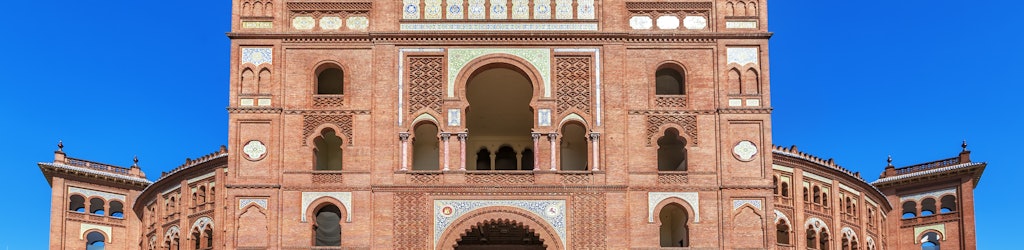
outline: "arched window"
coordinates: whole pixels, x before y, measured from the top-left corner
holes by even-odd
[[[783,197],[790,197],[789,184],[788,182],[784,181],[783,181],[781,185],[781,190]]]
[[[660,226],[660,245],[663,247],[689,247],[688,218],[688,214],[684,208],[680,205],[675,203],[671,203],[663,207],[659,214]]]
[[[821,202],[821,194],[820,189],[818,186],[814,186],[813,189],[813,203],[820,204]]]
[[[841,249],[844,250],[850,250],[850,243],[849,238],[845,237],[841,240]]]
[[[103,234],[95,231],[91,231],[86,236],[86,240],[87,244],[86,246],[86,250],[101,250],[105,249],[105,238]]]
[[[341,214],[340,209],[334,205],[327,205],[317,210],[315,215],[316,217],[314,226],[313,226],[315,246],[341,246],[341,223],[340,225]]]
[[[773,191],[774,195],[779,195],[779,181],[777,176],[773,176]]]
[[[905,219],[913,218],[917,216],[917,206],[916,202],[912,201],[907,201],[902,204],[902,218]]]
[[[658,169],[660,171],[687,171],[687,152],[685,147],[686,141],[679,135],[679,131],[673,128],[670,128],[664,131],[664,135],[658,139],[657,143],[659,147],[657,151]]]
[[[69,200],[69,211],[81,212],[84,213],[86,209],[85,208],[85,199],[83,196],[77,195],[72,195]]]
[[[929,232],[924,234],[920,240],[922,250],[940,250],[940,246],[939,235],[934,232]]]
[[[111,201],[109,207],[110,212],[110,216],[116,218],[124,218],[124,210],[122,202],[118,201],[114,200],[116,201]]]
[[[947,213],[951,212],[956,211],[956,200],[955,196],[951,195],[946,195],[941,198],[941,204],[940,213]]]
[[[202,232],[200,231],[196,231],[192,233],[192,238],[194,245],[194,249],[202,249]]]
[[[476,161],[477,170],[490,170],[491,168],[491,155],[489,150],[485,148],[481,148],[477,153],[477,163]]]
[[[845,201],[845,206],[846,204],[845,211],[847,213],[853,213],[852,204],[852,202],[850,198],[848,196]]]
[[[521,163],[523,171],[524,170],[533,170],[534,168],[534,153],[532,149],[528,148],[527,148],[523,150],[522,155]]]
[[[198,198],[198,194],[197,192],[193,192],[192,195],[192,205],[193,207],[198,205],[200,204]]]
[[[588,166],[588,146],[586,138],[586,129],[578,123],[568,123],[563,126],[559,152],[561,156],[561,170],[587,170]]]
[[[329,66],[321,69],[317,74],[317,94],[326,95],[339,95],[344,94],[344,72],[340,68],[333,66]]]
[[[99,198],[91,198],[90,201],[89,209],[91,214],[100,215],[105,215],[104,204],[105,206],[105,201]]]
[[[438,129],[435,124],[427,122],[416,126],[414,130],[414,137],[412,142],[413,148],[413,157],[412,166],[413,170],[440,170],[440,157],[438,133]]]
[[[827,192],[824,192],[820,195],[822,196],[822,200],[821,204],[826,207],[828,207],[828,196]]]
[[[176,203],[177,205],[176,198],[177,197],[171,196],[168,203],[168,207],[170,212],[173,213],[176,208]]]
[[[199,204],[205,204],[207,201],[206,194],[206,190],[205,186],[200,186],[198,189],[198,200]]]
[[[517,154],[511,146],[507,145],[502,145],[495,154],[495,158],[494,163],[495,170],[517,170],[518,165]]]
[[[777,224],[776,226],[777,230],[777,242],[778,244],[789,245],[790,243],[790,228],[786,221],[780,219]]]
[[[685,95],[685,79],[680,70],[672,66],[662,67],[656,71],[656,95]]]
[[[809,191],[807,187],[805,186],[803,189],[803,200],[805,203],[810,201],[809,196]]]
[[[819,240],[820,250],[829,250],[829,239],[830,241],[829,235],[826,229],[822,229],[820,233],[819,234]]]
[[[812,228],[808,227],[805,233],[807,238],[806,244],[809,249],[818,249],[817,232]]]
[[[921,203],[921,211],[920,215],[923,216],[927,216],[935,214],[936,208],[936,200],[933,198],[925,198]]]
[[[203,231],[205,235],[205,240],[207,249],[213,249],[213,232],[214,234],[212,227],[208,227]]]
[[[342,139],[336,135],[334,130],[326,127],[314,141],[315,149],[316,170],[342,170],[343,164],[342,143]]]

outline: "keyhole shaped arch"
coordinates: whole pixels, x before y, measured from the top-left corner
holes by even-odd
[[[533,90],[530,102],[530,105],[536,113],[537,101],[543,98],[549,99],[552,97],[543,97],[545,93],[544,81],[539,70],[531,63],[520,57],[514,55],[502,53],[495,53],[482,56],[473,60],[468,63],[461,69],[456,77],[456,84],[453,91],[455,95],[454,97],[462,101],[462,109],[468,108],[468,88],[471,81],[474,76],[489,69],[500,68],[505,68],[517,71],[528,79]]]

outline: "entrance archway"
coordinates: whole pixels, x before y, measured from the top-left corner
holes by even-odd
[[[466,125],[469,135],[466,148],[476,150],[467,154],[466,162],[477,163],[473,170],[533,170],[522,160],[530,157],[524,157],[524,152],[532,152],[533,109],[531,105],[535,91],[530,77],[518,67],[503,63],[492,63],[476,69],[467,80],[465,95],[469,105],[466,111]]]
[[[485,221],[473,226],[465,231],[461,238],[456,241],[455,250],[487,250],[494,249],[517,250],[536,250],[547,249],[545,242],[541,239],[539,235],[520,223],[505,219],[497,219]]]
[[[437,233],[436,249],[522,249],[526,250],[539,249],[547,249],[560,250],[565,248],[565,244],[558,231],[538,216],[527,211],[516,208],[503,206],[494,206],[477,209],[458,218],[444,230]],[[479,233],[473,236],[473,232],[479,232],[490,229],[489,235],[486,231],[484,235],[488,242],[509,243],[514,235],[520,236],[516,244],[487,245],[477,244],[481,242]],[[502,233],[503,229],[508,233]]]

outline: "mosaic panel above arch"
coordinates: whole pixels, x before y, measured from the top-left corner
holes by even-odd
[[[481,57],[492,54],[509,54],[521,58],[529,63],[538,70],[543,82],[543,96],[546,98],[551,97],[551,66],[550,49],[522,49],[499,48],[495,49],[448,49],[448,76],[447,93],[448,97],[454,97],[457,75],[470,62]]]
[[[648,222],[653,224],[656,205],[669,198],[677,198],[681,199],[689,204],[693,210],[694,216],[694,223],[699,223],[700,217],[700,213],[699,196],[697,192],[648,192]]]
[[[302,209],[299,216],[300,216],[302,223],[307,221],[305,214],[312,202],[320,198],[326,197],[330,197],[335,199],[342,203],[345,208],[346,216],[346,222],[351,222],[352,218],[351,192],[302,192]]]
[[[107,242],[113,241],[112,227],[108,226],[98,225],[86,223],[81,223],[80,228],[79,239],[84,239],[86,232],[90,230],[96,230],[104,232],[108,238]]]
[[[494,207],[509,207],[518,208],[530,212],[549,224],[555,231],[563,244],[566,242],[566,200],[435,200],[433,208],[434,212],[434,230],[433,242],[436,247],[444,231],[461,217],[481,208]]]

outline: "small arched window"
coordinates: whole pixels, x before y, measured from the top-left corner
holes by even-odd
[[[315,158],[316,170],[342,170],[343,162],[342,139],[336,135],[334,130],[326,127],[321,133],[321,135],[314,140],[315,150],[314,148]]]
[[[809,249],[818,249],[817,233],[816,231],[809,227],[805,232],[806,236],[806,244]]]
[[[659,147],[657,151],[658,171],[687,171],[687,151],[685,147],[686,141],[679,135],[679,131],[673,128],[665,130],[664,135],[658,139],[657,143]]]
[[[788,182],[784,181],[783,181],[781,185],[781,190],[783,197],[790,197],[789,184]]]
[[[810,202],[809,195],[809,191],[807,187],[805,186],[803,189],[803,200],[805,203]]]
[[[440,155],[438,133],[438,129],[436,125],[432,123],[423,123],[416,126],[414,130],[414,135],[412,143],[413,147],[413,153],[412,170],[440,170]]]
[[[773,176],[773,191],[774,195],[779,195],[780,188],[779,185],[779,181],[777,176]]]
[[[91,231],[86,236],[86,240],[87,244],[86,246],[86,250],[101,250],[105,249],[105,236],[101,233],[95,231]]]
[[[956,200],[955,196],[951,195],[946,195],[941,198],[941,204],[940,213],[947,213],[951,212],[956,211]]]
[[[199,204],[204,204],[207,202],[206,193],[206,189],[204,186],[200,186],[198,189],[198,200]]]
[[[819,245],[821,250],[829,250],[829,241],[830,239],[827,230],[824,229],[823,228],[819,234]]]
[[[656,71],[656,95],[685,95],[685,81],[684,74],[682,74],[682,70],[674,66],[664,66]]]
[[[829,203],[828,196],[827,192],[823,192],[821,196],[822,196],[822,200],[821,204],[826,207],[828,207]]]
[[[110,212],[110,216],[116,218],[120,218],[118,219],[124,218],[124,210],[122,202],[118,201],[114,200],[116,201],[111,201],[109,207]]]
[[[902,204],[902,218],[905,219],[913,218],[917,216],[917,206],[916,202],[912,201],[907,201]]]
[[[777,242],[778,244],[789,245],[790,243],[790,228],[786,221],[780,219],[777,224]]]
[[[326,95],[339,95],[344,94],[344,72],[339,67],[333,66],[326,66],[317,72],[317,94]]]
[[[314,226],[313,224],[314,237],[315,241],[314,246],[341,246],[341,223],[340,225],[341,214],[340,209],[334,205],[327,205],[317,210],[316,215]]]
[[[510,145],[504,145],[499,148],[495,154],[494,164],[495,170],[517,170],[517,153]]]
[[[90,199],[89,209],[91,214],[100,215],[105,215],[105,207],[104,209],[105,204],[104,200],[103,200],[99,198],[94,198]]]
[[[661,224],[660,229],[660,245],[663,247],[689,247],[688,217],[689,218],[687,211],[681,206],[675,203],[671,203],[663,207],[659,214],[659,219]]]
[[[477,157],[476,168],[478,170],[490,170],[491,168],[491,154],[489,150],[485,148],[481,148],[477,153]]]
[[[85,208],[85,199],[83,196],[77,195],[72,195],[69,200],[69,211],[81,212],[84,213],[86,209]]]
[[[821,202],[821,194],[820,189],[818,186],[814,186],[813,189],[813,202],[817,204],[820,204]]]
[[[924,234],[920,240],[922,250],[940,250],[940,242],[939,235],[934,232],[929,232]]]
[[[588,144],[586,138],[586,128],[578,123],[567,123],[562,128],[562,135],[560,138],[560,164],[561,170],[588,170]]]
[[[852,206],[852,202],[850,198],[848,196],[845,201],[845,212],[847,213],[851,213],[852,215],[853,211]]]
[[[921,203],[921,211],[920,215],[923,216],[927,216],[935,214],[936,210],[936,200],[933,198],[925,198]]]

